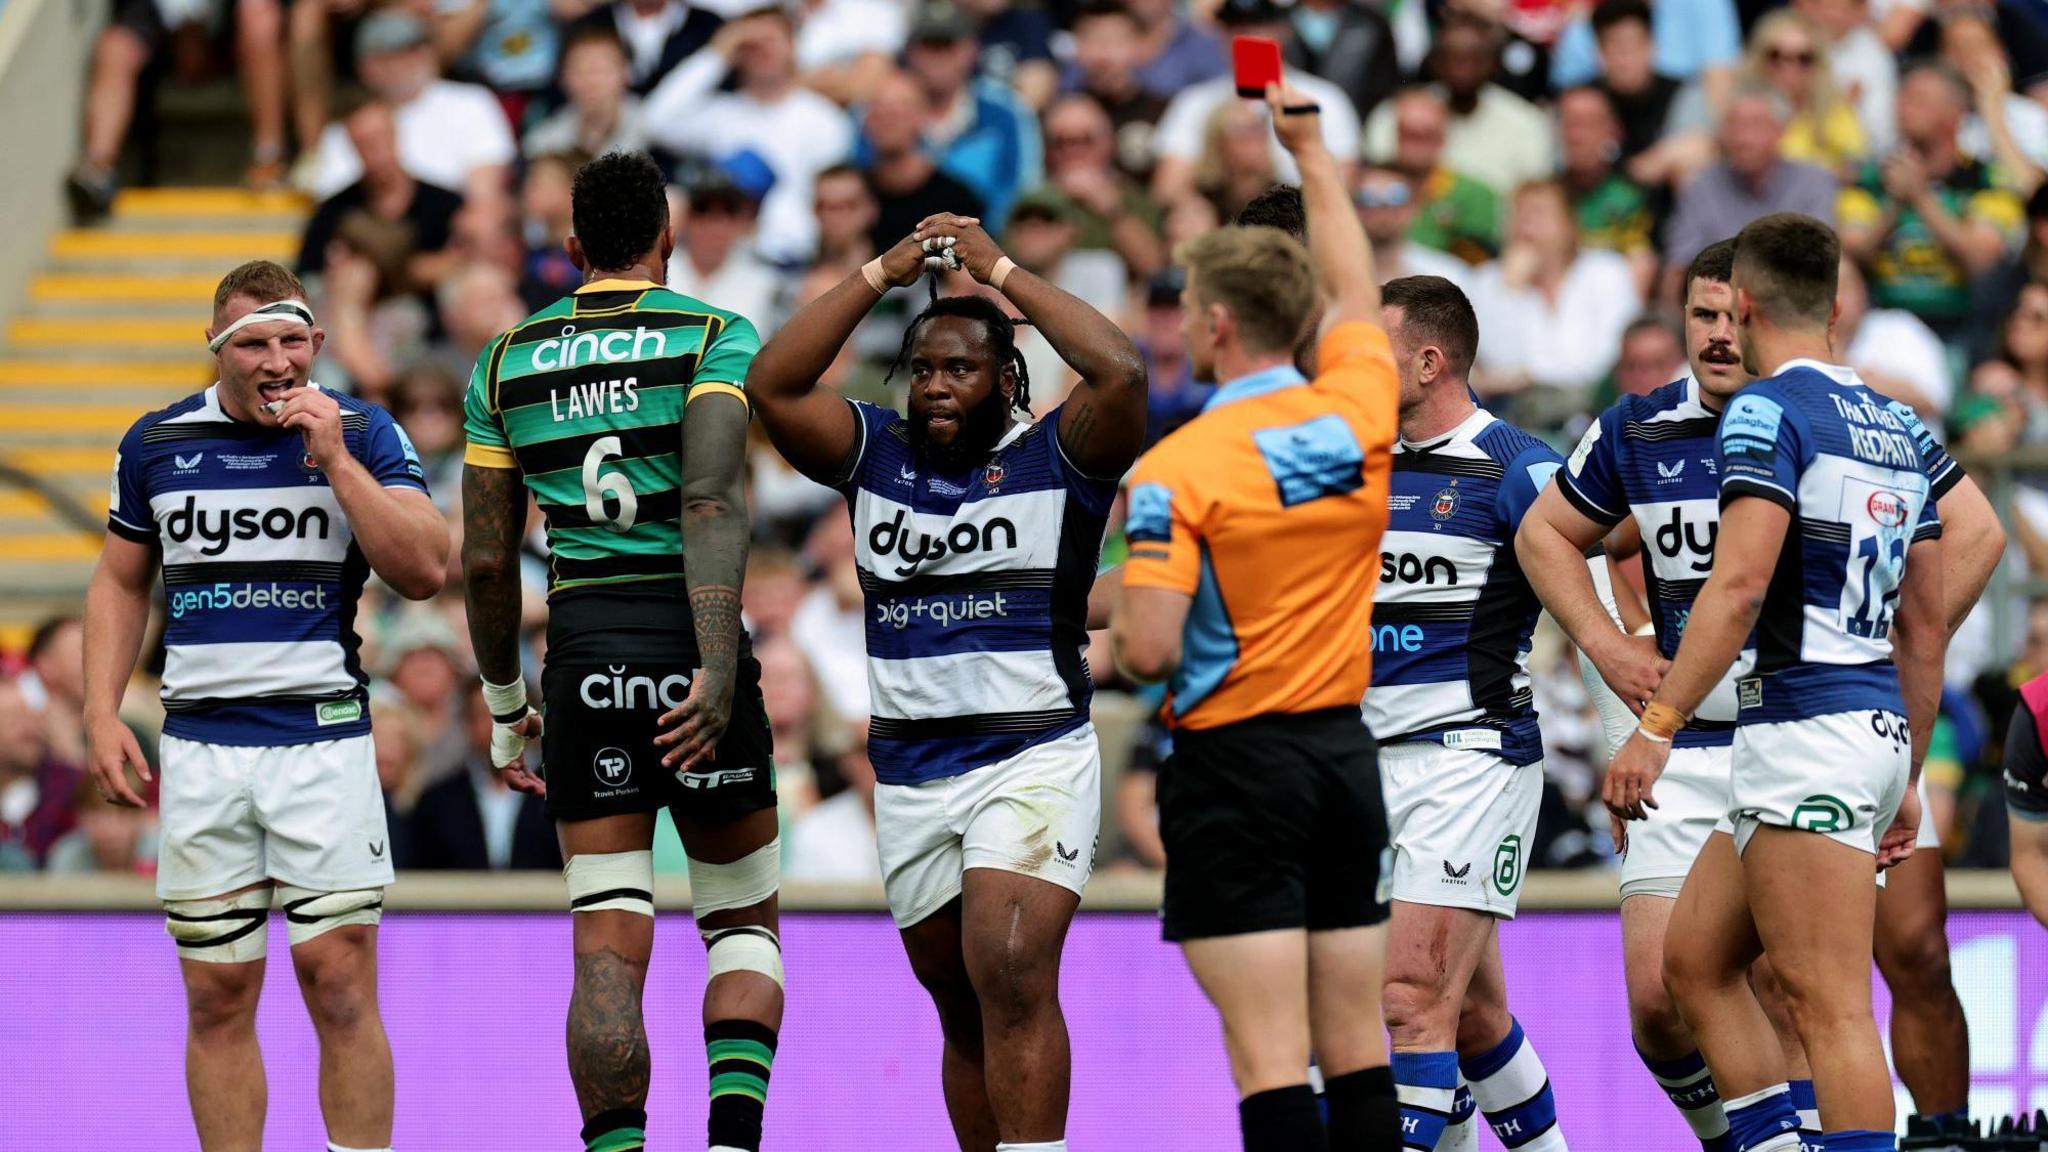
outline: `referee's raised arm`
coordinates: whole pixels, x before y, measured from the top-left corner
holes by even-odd
[[[1284,82],[1267,86],[1266,98],[1277,137],[1299,168],[1309,248],[1326,302],[1321,330],[1346,322],[1380,323],[1380,295],[1371,246],[1363,230],[1337,162],[1324,143],[1316,104]]]

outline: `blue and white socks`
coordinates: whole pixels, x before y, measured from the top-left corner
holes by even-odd
[[[1556,1105],[1545,1068],[1518,1021],[1512,1020],[1508,1035],[1490,1051],[1460,1062],[1462,1072],[1470,1085],[1473,1099],[1501,1143],[1512,1152],[1567,1152],[1567,1144],[1557,1126]]]
[[[1778,1083],[1742,1097],[1724,1100],[1723,1104],[1728,1126],[1729,1148],[1734,1152],[1798,1152],[1801,1147],[1798,1116],[1786,1084]]]
[[[1455,1052],[1396,1052],[1392,1053],[1390,1063],[1401,1112],[1402,1148],[1414,1152],[1435,1152],[1452,1117],[1459,1076],[1458,1059]]]
[[[1729,1124],[1716,1087],[1701,1053],[1697,1050],[1672,1060],[1654,1060],[1638,1050],[1638,1055],[1700,1142],[1704,1152],[1734,1152],[1729,1136]]]

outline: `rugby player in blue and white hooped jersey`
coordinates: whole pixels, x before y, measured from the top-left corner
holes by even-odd
[[[1732,1144],[1747,1151],[1788,1152],[1801,1146],[1782,1053],[1746,976],[1751,963],[1767,949],[1812,1066],[1826,1146],[1833,1152],[1895,1150],[1892,1089],[1871,1006],[1868,952],[1873,943],[1877,871],[1912,854],[1920,815],[1913,789],[1938,706],[1947,630],[1943,617],[1940,525],[1917,428],[1844,368],[1828,363],[1840,250],[1833,231],[1810,217],[1781,213],[1752,222],[1738,237],[1732,277],[1743,367],[1762,378],[1730,401],[1718,431],[1721,515],[1712,571],[1696,599],[1673,663],[1610,766],[1603,798],[1624,819],[1645,817],[1677,736],[1723,678],[1756,628],[1756,665],[1738,681],[1728,818],[1734,830],[1711,834],[1683,887],[1667,933],[1664,976],[1723,1097]]]
[[[1704,248],[1687,270],[1685,320],[1691,375],[1645,396],[1623,397],[1589,431],[1522,525],[1517,549],[1545,606],[1591,663],[1586,685],[1599,703],[1611,755],[1636,727],[1635,711],[1651,696],[1677,647],[1713,558],[1719,522],[1717,436],[1722,409],[1752,378],[1741,368],[1730,278],[1735,244],[1731,239]],[[1626,981],[1633,1038],[1641,1058],[1709,1152],[1726,1146],[1727,1121],[1713,1080],[1662,979],[1665,928],[1684,878],[1717,824],[1726,832],[1730,749],[1734,740],[1737,682],[1756,661],[1751,641],[1679,736],[1658,786],[1659,807],[1626,828],[1620,881]],[[1893,992],[1894,1052],[1918,1108],[1931,1117],[1965,1105],[1967,1094],[1967,1029],[1949,976],[1940,854],[1925,851],[1891,873],[1878,905],[1876,958]],[[1951,626],[1967,615],[2001,551],[2003,536],[1988,502],[1904,405],[1887,405],[1921,439],[1933,497],[1943,519],[1944,597]],[[1616,525],[1631,525],[1640,538],[1655,638],[1623,636],[1609,592],[1597,587],[1608,563],[1597,547]],[[1820,1135],[1806,1059],[1788,1019],[1773,1011],[1804,1133]],[[1591,572],[1574,562],[1588,548],[1595,551]],[[1920,847],[1938,847],[1924,822]]]
[[[1362,714],[1378,740],[1393,862],[1383,1009],[1392,1042],[1391,1066],[1401,1106],[1405,1148],[1426,1149],[1474,1147],[1470,1123],[1475,1103],[1508,1149],[1559,1152],[1566,1148],[1543,1063],[1508,1010],[1497,941],[1497,922],[1514,917],[1543,791],[1542,747],[1526,664],[1540,607],[1511,546],[1518,523],[1562,461],[1541,441],[1475,407],[1466,382],[1480,334],[1467,297],[1447,279],[1425,276],[1392,280],[1382,290],[1383,317],[1400,378],[1399,439],[1395,444],[1380,584],[1374,598],[1372,675]]]
[[[937,1004],[945,1041],[943,1092],[962,1149],[1063,1152],[1070,1069],[1068,1041],[1057,993],[1060,949],[1091,866],[1100,812],[1099,759],[1084,658],[1089,595],[1116,481],[1141,450],[1146,412],[1145,372],[1133,346],[1110,319],[1008,259],[973,219],[941,214],[798,313],[755,357],[746,389],[775,447],[804,474],[840,489],[850,506],[866,608],[876,833],[887,898],[916,975]],[[937,299],[907,330],[896,367],[909,375],[909,415],[849,401],[815,383],[888,287],[913,284],[933,251],[1015,306],[1080,378],[1064,402],[1033,422],[1027,371],[1015,345],[1016,323],[995,299],[981,293]]]
[[[188,1092],[202,1149],[251,1149],[261,1146],[267,1090],[254,1025],[274,889],[284,908],[292,956],[321,1045],[320,1094],[331,1152],[389,1149],[394,1089],[389,1046],[377,1011],[375,945],[384,889],[394,878],[354,624],[358,597],[371,571],[406,598],[427,599],[442,587],[448,543],[446,524],[427,496],[419,461],[404,433],[383,409],[309,384],[310,367],[324,339],[295,276],[277,264],[259,260],[234,269],[218,286],[208,338],[220,371],[217,384],[136,422],[116,456],[106,541],[86,597],[85,707],[90,768],[101,793],[117,805],[144,806],[126,769],[149,781],[145,757],[117,713],[140,649],[160,566],[166,604],[158,890],[180,958],[188,1005]]]

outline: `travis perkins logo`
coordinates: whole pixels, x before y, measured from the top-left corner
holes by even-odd
[[[219,556],[226,551],[231,541],[253,540],[261,537],[275,540],[316,538],[326,540],[332,531],[328,512],[317,507],[307,508],[295,513],[288,508],[275,507],[265,510],[251,508],[225,509],[213,512],[198,508],[195,496],[187,495],[184,504],[164,518],[164,531],[173,542],[185,543],[196,537],[204,542],[198,549],[203,556]]]
[[[870,531],[868,543],[875,556],[900,558],[904,563],[894,566],[894,576],[903,577],[913,576],[924,562],[937,560],[949,553],[959,554],[1018,548],[1016,525],[1006,518],[995,516],[980,526],[971,521],[954,524],[942,535],[926,536],[905,525],[907,511],[899,509],[892,519],[876,523]]]

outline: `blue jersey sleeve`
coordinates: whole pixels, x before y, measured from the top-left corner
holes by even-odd
[[[1911,539],[1916,543],[1925,540],[1938,539],[1942,534],[1943,527],[1939,515],[1936,498],[1930,494],[1924,502]]]
[[[1048,453],[1066,488],[1074,494],[1084,508],[1095,514],[1106,514],[1114,501],[1120,486],[1120,478],[1099,478],[1088,475],[1069,458],[1059,436],[1060,423],[1064,408],[1063,403],[1046,414],[1039,422],[1037,433],[1049,439]]]
[[[109,497],[108,531],[137,543],[157,543],[159,538],[158,528],[145,483],[143,439],[144,422],[138,421],[125,435],[116,453]]]
[[[409,437],[391,414],[381,407],[373,406],[370,410],[363,443],[362,464],[383,487],[412,489],[423,493],[427,492],[423,464]]]
[[[1935,438],[1911,407],[1899,401],[1890,401],[1885,407],[1903,422],[1920,451],[1930,483],[1930,502],[1940,500],[1960,482],[1964,475],[1962,469]]]
[[[1621,452],[1625,422],[1620,403],[1607,409],[1587,430],[1557,475],[1560,491],[1571,505],[1588,518],[1604,526],[1613,526],[1627,516],[1629,504],[1621,478]]]
[[[1508,463],[1497,497],[1497,510],[1507,530],[1507,538],[1511,541],[1522,520],[1541,492],[1560,471],[1564,463],[1557,453],[1546,444],[1538,442],[1525,448]]]
[[[1735,396],[1724,413],[1717,436],[1720,501],[1724,508],[1735,498],[1749,495],[1766,499],[1796,512],[1799,475],[1808,462],[1806,437],[1802,433],[1797,415],[1769,390],[1754,385]]]
[[[838,479],[834,486],[844,491],[857,486],[874,454],[871,450],[876,437],[885,433],[890,426],[902,420],[896,411],[861,401],[847,400],[856,420],[857,430],[855,446],[838,471]]]

